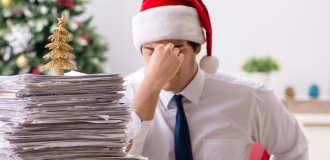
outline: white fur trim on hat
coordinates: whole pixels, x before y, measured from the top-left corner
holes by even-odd
[[[216,73],[219,67],[219,61],[216,57],[212,56],[209,56],[205,55],[200,61],[200,68],[205,72],[209,74],[213,74]]]
[[[186,40],[196,42],[196,43],[203,44],[205,41],[204,33],[200,22],[198,14],[196,9],[192,7],[177,5],[179,6],[165,6],[153,8],[139,13],[133,17],[132,23],[133,27],[133,38],[135,47],[139,50],[143,44],[163,40]]]

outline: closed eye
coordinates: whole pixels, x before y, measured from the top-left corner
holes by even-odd
[[[146,52],[150,52],[148,54],[150,57],[154,51],[154,48],[150,47],[144,47],[144,49],[149,50]]]

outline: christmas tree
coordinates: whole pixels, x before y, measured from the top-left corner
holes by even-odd
[[[64,75],[64,70],[62,69],[73,69],[77,70],[77,67],[67,60],[68,59],[74,58],[76,57],[67,50],[72,49],[70,50],[74,49],[64,41],[70,42],[72,40],[67,36],[71,34],[64,28],[66,23],[68,22],[65,18],[65,13],[64,15],[63,13],[62,18],[58,18],[59,22],[58,25],[60,26],[57,28],[51,31],[55,33],[48,38],[51,39],[52,43],[45,45],[49,48],[54,50],[52,51],[43,57],[43,58],[47,59],[49,58],[54,59],[41,68],[42,70],[49,69],[55,69],[55,75]]]
[[[78,22],[73,20],[84,12],[84,8],[89,2],[85,0],[0,0],[0,75],[12,75],[28,73],[39,74],[54,74],[48,70],[44,71],[40,69],[48,62],[48,60],[41,58],[48,53],[49,49],[44,47],[52,41],[48,37],[54,33],[50,31],[60,26],[57,25],[57,18],[61,16],[64,12],[68,21],[66,27],[69,34],[68,37],[73,40],[71,41],[66,40],[68,45],[73,48],[70,52],[76,56],[76,60],[70,58],[70,62],[77,66],[77,71],[89,74],[105,72],[106,68],[104,64],[106,60],[103,53],[109,49],[105,39],[95,32],[95,27],[91,27],[89,24],[93,17],[91,17],[84,21]],[[66,72],[70,70],[65,70]]]

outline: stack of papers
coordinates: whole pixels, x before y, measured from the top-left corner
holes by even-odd
[[[124,90],[122,85],[124,81],[122,77],[118,74],[102,74],[67,76],[46,76],[25,74],[27,75],[8,76],[0,77],[0,159],[15,159],[30,160],[45,159],[49,160],[62,159],[100,160],[107,159],[126,159],[135,160],[144,158],[137,156],[127,156],[124,150],[127,145],[125,130],[128,123],[131,119],[130,116],[132,109],[129,104],[124,104],[119,101],[123,96],[120,92]]]

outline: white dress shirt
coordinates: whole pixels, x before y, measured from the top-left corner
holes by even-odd
[[[251,148],[251,143],[256,142],[272,154],[279,160],[304,160],[308,159],[308,142],[301,130],[295,118],[287,110],[280,100],[274,95],[273,90],[258,82],[224,72],[220,71],[214,74],[207,74],[198,68],[197,74],[191,82],[181,93],[184,97],[182,100],[189,128],[193,157],[194,160],[248,160]],[[141,154],[151,160],[175,160],[174,135],[176,116],[176,106],[171,100],[175,93],[162,90],[160,94],[153,121],[144,121],[143,123],[134,111],[132,114],[133,121],[129,123],[127,132],[129,136],[128,140],[133,138],[133,145],[129,154]],[[125,101],[130,102],[133,98],[146,73],[147,68],[143,68],[126,77],[125,85],[127,89]]]

